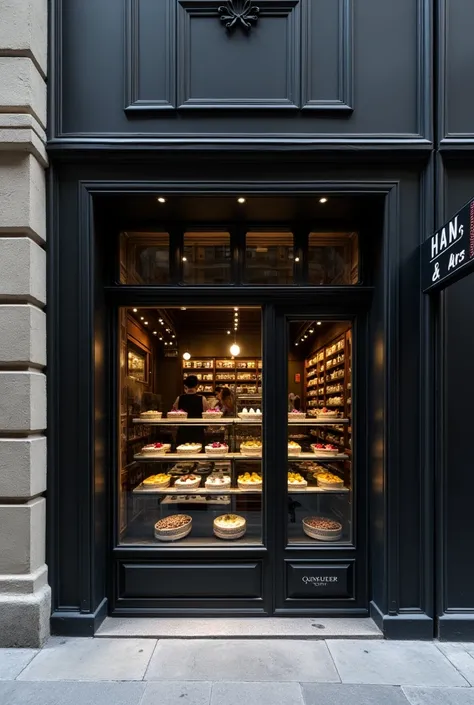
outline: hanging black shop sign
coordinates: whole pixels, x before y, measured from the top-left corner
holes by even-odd
[[[426,293],[445,288],[449,284],[474,271],[474,198],[464,206],[439,230],[421,245],[422,271],[422,291]]]

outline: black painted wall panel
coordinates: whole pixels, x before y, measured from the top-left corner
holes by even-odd
[[[472,83],[472,69],[474,62],[474,45],[472,39],[472,29],[474,25],[474,3],[461,0],[438,0],[439,24],[437,41],[439,48],[439,138],[470,140],[474,139],[474,100],[472,92],[469,88]]]
[[[445,328],[444,351],[444,378],[445,461],[441,478],[444,502],[443,611],[465,609],[474,610],[474,575],[470,558],[466,553],[466,547],[474,543],[474,525],[472,520],[473,476],[472,442],[474,383],[472,372],[472,362],[474,358],[474,274],[448,288],[444,294]],[[445,214],[447,218],[474,195],[474,175],[472,163],[468,163],[463,167],[448,164],[445,177],[446,187]]]
[[[430,5],[422,0],[333,0],[263,0],[260,18],[247,36],[239,27],[229,36],[215,12],[220,3],[210,0],[172,0],[156,3],[146,0],[55,0],[63,9],[58,21],[62,43],[57,42],[55,75],[53,99],[57,102],[55,136],[152,136],[188,138],[210,136],[365,137],[413,137],[427,132],[424,85],[430,84],[429,37]],[[227,108],[209,111],[209,107]]]

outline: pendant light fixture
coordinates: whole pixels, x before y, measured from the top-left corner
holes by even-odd
[[[184,352],[182,356],[185,361],[187,361],[191,359],[191,354],[187,351],[185,352]]]

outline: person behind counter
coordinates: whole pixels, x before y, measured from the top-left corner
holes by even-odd
[[[222,387],[217,394],[218,402],[218,407],[223,413],[223,417],[233,417],[235,413],[234,397],[230,389],[226,387]]]
[[[173,405],[173,409],[181,409],[188,413],[188,419],[198,419],[202,418],[202,412],[208,410],[208,405],[205,397],[197,393],[197,389],[199,382],[195,375],[189,375],[184,381],[184,394],[180,395],[175,401]],[[199,426],[195,427],[191,426],[179,425],[176,441],[176,446],[180,445],[184,443],[204,443],[204,428]]]

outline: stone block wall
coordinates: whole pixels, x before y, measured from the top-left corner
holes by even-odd
[[[45,174],[47,159],[45,148],[46,134],[47,0],[0,0],[0,647],[11,646],[34,647],[41,645],[49,634],[50,597],[45,560],[46,508],[46,313],[46,207]]]

